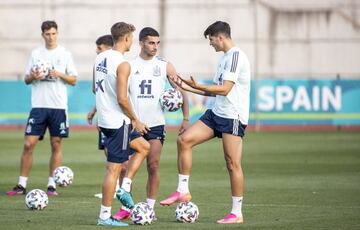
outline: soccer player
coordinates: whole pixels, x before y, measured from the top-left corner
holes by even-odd
[[[250,65],[246,54],[237,47],[233,42],[231,38],[230,26],[227,22],[217,21],[209,26],[204,32],[204,36],[209,39],[211,47],[212,45],[216,52],[225,52],[218,63],[213,85],[198,84],[192,76],[189,80],[182,79],[179,75],[171,77],[179,86],[188,91],[207,96],[215,96],[215,103],[213,108],[206,111],[199,120],[190,127],[181,135],[177,138],[178,150],[178,186],[177,191],[173,193],[166,199],[160,202],[161,205],[170,205],[182,201],[189,201],[191,197],[189,190],[189,179],[192,162],[192,149],[194,146],[216,137],[222,138],[224,155],[230,179],[232,198],[232,208],[229,214],[216,222],[220,224],[224,224],[243,223],[242,207],[244,179],[241,166],[242,146],[242,139],[248,122],[250,97]]]
[[[100,37],[95,42],[97,47],[96,49],[96,53],[98,54],[102,52],[110,49],[113,47],[113,43],[112,36],[110,35],[104,35]],[[106,151],[105,140],[105,136],[99,129],[99,137],[98,146],[99,150],[104,150],[105,157],[107,155]],[[96,113],[96,106],[87,114],[87,118],[88,124],[92,125],[92,120]]]
[[[103,35],[96,40],[96,53],[98,54],[102,52],[110,49],[113,47],[113,43],[112,36],[110,35]],[[99,128],[98,129],[98,149],[104,151],[104,155],[107,156],[107,153],[105,143],[106,139],[105,135],[101,132]],[[96,112],[96,105],[87,115],[87,120],[89,125],[93,124],[92,123],[93,117],[95,116]],[[95,197],[102,198],[102,193],[98,193],[94,195]],[[118,179],[117,182],[115,190],[116,192],[119,188],[119,180]],[[126,170],[121,170],[122,179],[125,175]],[[114,197],[116,196],[114,193]],[[125,168],[127,167],[122,167]]]
[[[131,69],[130,65],[124,58],[124,53],[130,50],[135,29],[133,25],[122,22],[117,22],[111,28],[111,32],[114,43],[113,48],[99,54],[95,59],[93,85],[93,90],[96,96],[96,107],[98,114],[98,125],[100,129],[105,135],[107,139],[107,159],[106,172],[102,187],[102,202],[98,221],[97,225],[110,226],[127,226],[128,224],[119,221],[111,217],[111,206],[116,184],[123,162],[128,160],[131,147],[135,152],[130,161],[127,172],[120,189],[116,192],[116,196],[124,206],[131,209],[135,206],[130,193],[132,179],[148,153],[149,149],[149,145],[147,141],[141,137],[134,139],[130,145],[130,131],[135,130],[143,134],[147,133],[148,127],[138,120],[133,110],[128,97],[128,79]]]
[[[19,194],[26,194],[27,183],[32,163],[34,149],[39,140],[43,139],[47,128],[49,129],[50,135],[51,152],[52,152],[49,164],[49,175],[47,189],[47,194],[50,196],[58,195],[53,177],[53,173],[56,168],[61,165],[62,159],[62,138],[67,138],[69,134],[69,128],[67,116],[67,84],[74,86],[76,83],[77,72],[75,68],[71,53],[63,47],[57,43],[58,33],[58,27],[56,21],[44,21],[41,26],[42,36],[46,45],[33,49],[25,72],[25,83],[32,85],[32,108],[30,112],[25,131],[24,145],[20,165],[20,175],[18,183],[12,190],[7,192],[7,195],[12,196]],[[51,63],[52,67],[47,76],[43,76],[39,71],[32,70],[32,67],[37,60],[42,60]]]
[[[160,94],[165,90],[166,83],[169,75],[176,75],[176,70],[172,64],[156,55],[160,44],[160,35],[156,30],[150,27],[144,27],[139,34],[139,42],[141,49],[139,56],[130,62],[131,70],[129,81],[129,93],[135,112],[140,120],[150,127],[150,131],[142,136],[150,143],[150,151],[147,157],[147,166],[148,176],[146,189],[147,193],[147,202],[151,208],[154,208],[158,191],[160,181],[159,168],[160,157],[163,143],[165,139],[165,119],[164,114],[159,103]],[[189,119],[188,99],[183,90],[180,89],[184,102],[182,108],[183,116],[183,120],[179,130],[180,135],[188,125]],[[130,210],[123,207],[113,217],[120,220],[130,218]],[[178,88],[175,84],[170,82],[173,86]]]

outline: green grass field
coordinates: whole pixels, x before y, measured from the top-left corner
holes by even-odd
[[[260,133],[248,132],[244,144],[243,165],[245,176],[245,192],[243,210],[245,221],[243,225],[224,226],[215,224],[216,220],[226,214],[231,207],[231,197],[227,172],[224,161],[220,139],[215,139],[194,149],[193,158],[193,168],[190,180],[190,187],[194,201],[200,209],[200,220],[193,224],[176,223],[174,216],[175,207],[162,207],[158,204],[154,207],[159,221],[149,226],[130,226],[129,229],[233,229],[237,228],[248,229],[360,229],[360,133],[333,132],[329,133],[321,132],[292,132]],[[64,141],[64,159],[63,164],[72,168],[75,174],[74,184],[66,188],[59,188],[59,197],[50,197],[48,207],[42,211],[30,211],[25,207],[24,196],[8,197],[4,193],[18,182],[19,162],[22,149],[23,136],[22,131],[1,131],[0,136],[0,230],[21,229],[31,230],[46,229],[100,229],[96,225],[99,211],[100,199],[94,197],[93,194],[100,192],[104,171],[104,154],[97,150],[97,135],[95,131],[72,131],[70,138]],[[167,141],[164,147],[161,162],[161,182],[158,200],[162,199],[177,187],[177,177],[175,133],[169,132]],[[49,142],[47,138],[38,144],[34,154],[33,166],[28,184],[28,191],[35,188],[46,189],[48,161],[50,154]],[[145,187],[146,173],[143,166],[134,181],[133,194],[135,201],[145,200]],[[113,213],[118,209],[118,201],[114,200]]]

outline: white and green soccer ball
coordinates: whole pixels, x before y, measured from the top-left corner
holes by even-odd
[[[152,222],[155,216],[154,210],[146,203],[144,202],[138,202],[140,203],[135,204],[134,208],[131,210],[130,217],[133,223],[139,225],[150,225]]]
[[[71,185],[73,182],[74,178],[74,174],[72,170],[69,167],[65,166],[59,166],[61,167],[57,167],[54,171],[54,180],[57,185],[61,187],[65,187]]]
[[[42,190],[38,189],[34,189],[27,193],[27,194],[25,198],[25,203],[27,207],[31,210],[42,210],[47,207],[48,203],[48,197],[46,193]]]
[[[197,205],[192,202],[180,202],[177,206],[176,210],[175,211],[176,220],[180,222],[188,223],[192,223],[198,220],[199,216],[199,210],[197,206]]]
[[[161,95],[159,99],[159,102],[161,107],[163,111],[174,112],[181,108],[181,107],[183,103],[183,98],[181,93],[177,89],[171,88],[170,89],[166,89]]]

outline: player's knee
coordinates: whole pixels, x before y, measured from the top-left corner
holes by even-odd
[[[147,163],[147,167],[148,171],[150,174],[154,174],[158,172],[159,168],[159,162],[157,161],[154,161]]]
[[[239,162],[233,161],[231,159],[227,159],[226,161],[226,165],[229,172],[230,173],[235,172],[239,172],[237,171],[241,170],[241,166]]]
[[[58,152],[61,148],[61,140],[59,139],[52,139],[51,141],[51,145],[53,152]]]
[[[31,153],[35,145],[36,144],[30,141],[25,141],[24,144],[24,154]]]
[[[189,145],[191,140],[185,135],[179,135],[177,138],[177,142],[178,146],[185,146]]]
[[[107,165],[106,168],[107,174],[114,176],[115,176],[117,177],[119,173],[118,174],[118,169],[115,167],[113,167],[109,165]]]

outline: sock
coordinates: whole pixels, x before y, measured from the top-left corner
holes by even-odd
[[[232,196],[232,208],[231,213],[236,215],[238,217],[242,216],[242,205],[243,197],[238,197]]]
[[[27,184],[28,177],[19,176],[19,180],[18,184],[25,188],[26,188]]]
[[[154,208],[154,206],[156,202],[156,200],[154,199],[147,198],[147,203],[153,210]]]
[[[47,184],[48,187],[51,186],[55,188],[56,188],[56,185],[53,177],[49,177],[48,180],[48,186]]]
[[[121,209],[126,211],[130,213],[131,211],[131,209],[129,209],[122,205]]]
[[[131,187],[132,181],[130,178],[124,177],[121,187],[122,188],[127,192],[130,192],[131,191]]]
[[[178,177],[178,186],[177,191],[181,193],[189,193],[189,175],[185,175],[179,174]]]
[[[110,218],[111,214],[111,208],[113,207],[109,206],[111,207],[107,207],[102,205],[101,206],[99,217],[100,219],[105,220],[109,218]]]

